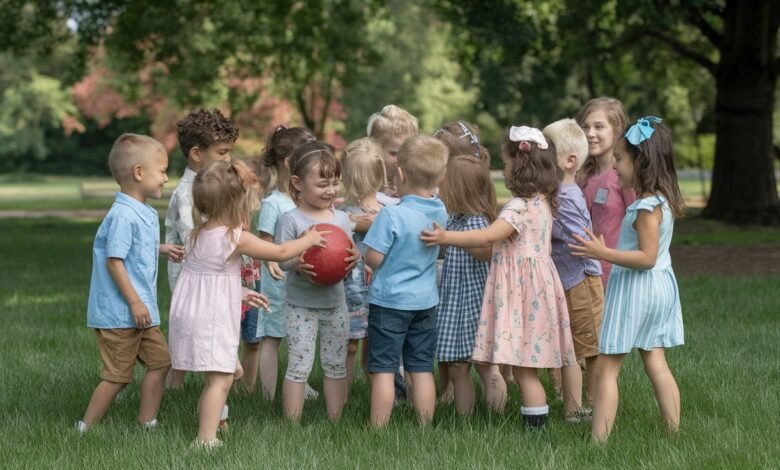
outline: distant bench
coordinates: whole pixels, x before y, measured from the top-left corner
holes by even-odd
[[[116,183],[96,182],[81,182],[79,185],[79,195],[82,200],[87,199],[113,198],[116,192],[119,191],[119,187]],[[165,187],[162,194],[162,198],[169,199],[173,191],[174,187]]]

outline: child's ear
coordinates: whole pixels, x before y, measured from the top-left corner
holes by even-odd
[[[137,164],[133,166],[132,171],[132,175],[134,180],[138,182],[141,182],[143,178],[143,168],[141,164]]]
[[[399,183],[403,183],[405,180],[405,176],[403,171],[401,167],[397,167],[397,170],[396,177]]]
[[[576,168],[577,162],[577,156],[574,154],[570,154],[572,155],[567,156],[565,161],[567,166],[567,167]]]
[[[196,163],[201,163],[202,161],[202,156],[200,148],[197,146],[195,146],[190,149],[189,153],[189,157]]]
[[[296,190],[301,191],[302,182],[301,181],[299,177],[295,175],[290,176],[290,181],[293,186]]]
[[[289,170],[289,162],[290,158],[288,157],[284,159],[283,163],[285,167]]]

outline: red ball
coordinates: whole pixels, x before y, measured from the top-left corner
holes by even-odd
[[[311,226],[311,228],[321,232],[329,231],[330,233],[323,235],[327,242],[327,246],[323,248],[316,246],[308,249],[305,253],[303,258],[306,264],[312,265],[316,276],[312,278],[313,282],[323,285],[333,285],[343,280],[349,274],[346,270],[348,263],[343,260],[351,255],[347,250],[352,247],[352,242],[349,236],[339,227],[332,224],[322,223]]]

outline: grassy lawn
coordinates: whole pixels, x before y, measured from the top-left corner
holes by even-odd
[[[153,466],[183,468],[213,466],[229,467],[416,468],[531,467],[556,468],[579,467],[735,468],[774,467],[780,454],[780,396],[776,390],[780,380],[780,316],[780,278],[721,278],[709,276],[679,279],[686,327],[686,346],[669,351],[668,360],[679,382],[682,399],[682,430],[673,438],[664,433],[650,387],[636,353],[628,359],[621,378],[621,404],[612,440],[604,448],[589,444],[589,424],[564,425],[561,402],[552,402],[552,420],[543,432],[528,432],[520,422],[518,389],[513,388],[505,416],[491,415],[481,403],[471,418],[457,418],[451,405],[439,407],[432,427],[419,429],[410,408],[397,407],[387,430],[370,430],[366,425],[369,412],[368,385],[359,377],[340,424],[328,424],[322,398],[306,404],[302,425],[293,427],[282,418],[280,402],[263,402],[258,395],[230,395],[231,425],[224,448],[210,454],[187,450],[196,432],[195,406],[201,387],[200,377],[190,376],[184,390],[165,393],[160,414],[161,428],[143,433],[137,426],[138,380],[129,386],[102,423],[81,437],[71,427],[81,417],[99,377],[100,360],[92,333],[84,326],[91,261],[91,241],[99,222],[50,219],[0,219],[0,250],[3,268],[0,272],[0,361],[0,456],[4,468]],[[159,305],[165,319],[170,301],[164,267],[160,270]],[[321,391],[322,375],[316,366],[311,382]]]

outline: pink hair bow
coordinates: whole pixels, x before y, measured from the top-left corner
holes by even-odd
[[[530,147],[521,145],[524,142],[535,142],[540,149],[548,149],[548,144],[544,136],[540,130],[536,128],[525,126],[515,127],[517,126],[511,126],[509,133],[509,137],[510,141],[522,143],[520,146],[522,151],[526,151],[530,150]]]

